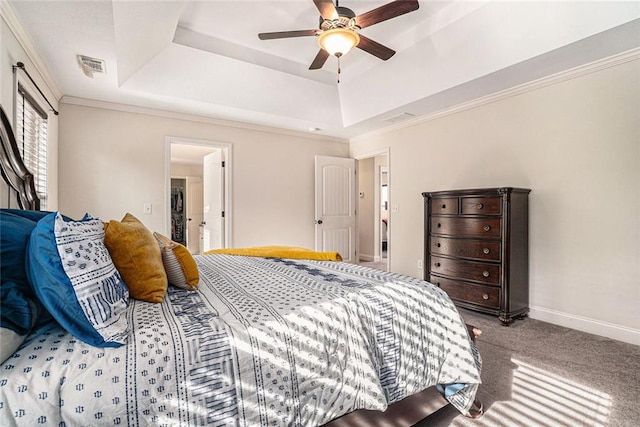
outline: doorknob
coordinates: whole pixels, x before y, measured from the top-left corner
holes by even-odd
[[[318,220],[317,219],[316,224],[320,225],[324,222],[322,220]]]

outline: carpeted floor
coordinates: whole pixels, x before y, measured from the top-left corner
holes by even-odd
[[[364,266],[384,271],[387,271],[387,263],[386,259],[381,261],[375,262],[369,262],[361,261],[357,264]]]
[[[501,326],[496,318],[461,309],[461,314],[467,323],[475,325],[483,331],[477,342],[483,361],[482,384],[477,395],[484,404],[485,414],[477,420],[467,419],[449,405],[414,427],[464,426],[571,426],[640,427],[640,347],[531,319],[517,320],[509,327]]]
[[[388,271],[388,260],[386,251],[383,251],[381,260],[376,262],[369,262],[360,260],[358,264],[364,266],[378,269],[384,271]]]

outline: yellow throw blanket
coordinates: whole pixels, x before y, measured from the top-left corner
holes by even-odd
[[[233,248],[208,250],[204,252],[203,255],[214,254],[238,255],[271,258],[302,259],[309,260],[342,261],[341,255],[337,252],[319,252],[300,247],[280,246],[263,246],[259,247]]]

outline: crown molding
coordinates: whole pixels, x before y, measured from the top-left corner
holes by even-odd
[[[596,72],[640,59],[640,48],[636,48],[617,54],[570,69],[566,70],[501,91],[459,104],[450,107],[439,111],[396,124],[384,128],[359,135],[350,139],[351,142],[356,142],[362,139],[379,136],[414,126],[467,110],[519,95]]]
[[[36,71],[43,81],[47,88],[58,102],[62,97],[62,92],[47,68],[44,61],[35,46],[31,39],[25,31],[8,0],[0,0],[0,15],[7,25],[9,29],[13,34],[22,48],[25,52],[29,60],[33,65]]]
[[[90,107],[144,115],[189,121],[227,127],[242,129],[250,131],[274,133],[274,134],[298,137],[310,140],[317,140],[325,142],[348,144],[350,140],[318,134],[267,126],[221,119],[191,114],[131,105],[127,104],[116,103],[69,96],[64,95],[59,102],[62,104]]]

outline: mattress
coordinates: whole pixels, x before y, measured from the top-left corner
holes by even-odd
[[[171,287],[161,305],[131,299],[127,314],[130,329],[125,346],[114,348],[96,348],[79,341],[52,321],[38,328],[0,368],[0,425],[140,425],[299,426],[320,425],[359,408],[383,410],[391,403],[440,383],[447,399],[464,414],[473,402],[480,379],[481,360],[455,307],[446,294],[438,288],[419,279],[339,262],[298,260],[225,255],[196,255],[201,280],[197,292]]]

